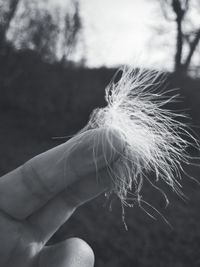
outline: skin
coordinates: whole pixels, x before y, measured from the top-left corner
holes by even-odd
[[[106,165],[115,163],[123,149],[121,143],[114,131],[109,133],[109,139],[113,142],[107,141],[107,132],[104,130],[90,130],[53,149],[41,154],[27,162],[12,172],[7,174],[0,179],[0,267],[90,267],[94,266],[94,253],[87,243],[78,238],[71,238],[52,246],[46,246],[46,244],[51,237],[70,217],[77,208],[110,188],[110,180]],[[97,168],[98,170],[98,179],[96,179]],[[94,152],[96,160],[94,162]]]

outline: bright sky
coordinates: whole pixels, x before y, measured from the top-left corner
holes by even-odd
[[[85,29],[85,36],[88,60],[88,64],[93,66],[104,65],[110,66],[127,63],[130,64],[134,64],[138,61],[143,61],[143,64],[148,65],[154,64],[158,61],[162,60],[163,54],[156,52],[156,55],[150,55],[148,45],[151,41],[152,33],[151,25],[154,25],[155,19],[155,4],[150,3],[150,1],[140,0],[81,0],[82,13]]]
[[[136,57],[146,52],[144,50],[146,44],[150,37],[150,33],[147,26],[151,23],[152,19],[151,13],[152,7],[145,8],[146,2],[144,6],[144,0],[103,0],[81,0],[85,29],[85,35],[87,39],[88,53],[88,62],[92,65],[104,64],[109,65],[125,63],[132,63]]]
[[[89,66],[96,67],[103,65],[110,66],[114,66],[122,64],[136,64],[142,61],[143,65],[148,66],[160,66],[165,59],[170,57],[163,50],[153,49],[154,38],[155,34],[152,29],[153,25],[156,25],[158,21],[155,4],[158,1],[134,0],[80,0],[81,13],[84,29],[84,40],[85,44],[84,48],[84,52],[87,56],[87,63]],[[60,3],[64,6],[67,6],[67,0],[51,0],[52,3]],[[170,68],[171,61],[164,65]]]
[[[175,26],[174,22],[168,23],[165,29],[166,23],[159,12],[158,1],[154,0],[84,0],[80,0],[80,8],[84,29],[83,36],[85,44],[84,48],[84,52],[87,56],[87,64],[92,67],[96,67],[104,65],[109,66],[114,66],[122,64],[142,64],[147,67],[150,67],[166,69],[172,69],[173,63],[173,58],[175,46]],[[64,6],[67,6],[69,0],[48,0],[54,4],[59,3]],[[158,35],[155,30],[156,26],[166,30],[165,36]],[[200,24],[200,18],[199,13],[192,15],[197,17],[197,23]]]
[[[158,21],[159,21],[155,3],[158,1],[134,0],[80,0],[83,19],[85,29],[84,33],[85,37],[88,61],[88,64],[92,66],[105,65],[109,66],[121,64],[134,64],[139,62],[147,66],[160,66],[165,59],[169,58],[169,53],[174,53],[168,46],[168,54],[167,56],[164,49],[162,50],[154,49],[155,39],[155,33],[153,29],[153,25],[157,25]],[[171,62],[168,62],[166,67],[171,68],[172,66]],[[171,37],[173,40],[173,33],[171,33]]]

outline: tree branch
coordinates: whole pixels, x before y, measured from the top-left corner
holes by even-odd
[[[183,42],[183,41],[182,22],[184,17],[185,11],[182,7],[181,4],[182,3],[178,0],[173,0],[172,3],[172,7],[176,15],[177,31],[176,49],[175,60],[175,71],[178,71],[181,67],[182,54]]]
[[[182,21],[180,20],[176,20],[177,22],[177,38],[175,59],[175,71],[178,71],[180,69],[181,65],[182,54],[183,42],[182,24]]]
[[[10,26],[10,24],[14,16],[18,6],[18,4],[20,0],[10,0],[9,5],[9,12],[5,15],[5,19],[1,26],[0,33],[0,44],[3,45],[3,42],[4,44],[6,38],[6,34]]]
[[[190,50],[188,55],[186,59],[184,65],[183,63],[183,67],[186,71],[188,68],[190,63],[195,50],[200,40],[200,28],[196,33],[196,35],[191,43],[190,48]]]

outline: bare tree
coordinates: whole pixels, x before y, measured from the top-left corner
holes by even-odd
[[[71,0],[65,10],[61,7],[57,6],[53,8],[45,4],[45,0],[41,1],[35,0],[10,0],[10,6],[6,5],[6,0],[4,0],[4,18],[5,23],[0,23],[2,30],[2,35],[6,41],[6,33],[9,40],[17,49],[29,49],[37,51],[41,56],[50,61],[58,60],[57,53],[63,54],[65,62],[75,48],[78,41],[78,37],[82,27],[79,9],[79,0]],[[20,8],[17,7],[20,2]]]
[[[184,63],[183,65],[182,63],[182,69],[186,72],[188,69],[191,62],[192,57],[199,43],[200,39],[200,29],[196,31],[194,35],[193,39],[190,44],[190,50],[186,59]]]
[[[6,35],[9,28],[12,20],[14,17],[20,1],[18,0],[0,0],[0,46],[1,50],[5,48],[6,40]]]
[[[68,58],[71,54],[76,46],[79,39],[79,34],[81,33],[82,27],[82,23],[80,15],[79,6],[79,1],[75,0],[73,3],[72,12],[70,13],[66,13],[64,20],[65,22],[64,30],[63,47],[63,59],[65,60],[69,59]]]
[[[164,16],[167,20],[174,20],[176,23],[176,48],[174,62],[174,70],[177,72],[187,72],[191,63],[192,58],[200,40],[200,24],[198,28],[194,28],[188,32],[184,30],[184,26],[188,23],[188,19],[187,16],[189,12],[193,7],[193,5],[192,0],[159,0]],[[188,52],[184,58],[183,53],[183,49],[186,44],[188,47]],[[199,7],[200,9],[200,4]]]
[[[12,32],[12,39],[16,47],[22,49],[31,49],[36,51],[43,57],[51,61],[55,60],[56,55],[55,54],[56,47],[58,39],[59,31],[59,21],[57,17],[53,17],[51,13],[46,9],[40,7],[36,1],[27,1],[23,3],[23,11],[15,19],[15,24],[18,24],[19,26],[14,28]]]

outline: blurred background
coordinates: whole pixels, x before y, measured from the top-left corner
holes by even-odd
[[[200,129],[200,0],[55,0],[0,0],[0,160],[0,174],[2,175],[18,166],[37,154],[68,140],[52,138],[73,135],[86,124],[93,108],[105,106],[104,91],[106,86],[119,66],[126,64],[136,68],[140,67],[164,71],[167,75],[165,88],[178,88],[183,103],[171,105],[172,110],[185,109],[191,118],[190,123],[199,137]],[[120,202],[114,199],[111,212],[103,195],[79,210],[55,235],[49,243],[57,242],[71,236],[83,237],[93,248],[96,256],[96,267],[121,267],[154,266],[171,267],[200,266],[200,214],[199,210],[200,186],[184,174],[183,179],[183,189],[189,200],[185,202],[165,188],[170,200],[169,208],[165,209],[165,202],[162,196],[151,187],[145,184],[144,189],[146,196],[150,203],[161,211],[172,227],[166,224],[162,218],[154,211],[150,210],[158,220],[154,220],[137,207],[126,209],[126,222],[129,230],[126,232],[122,219],[122,214]],[[186,171],[199,180],[200,169],[198,166],[188,165]],[[199,152],[190,149],[189,154],[199,157]]]

